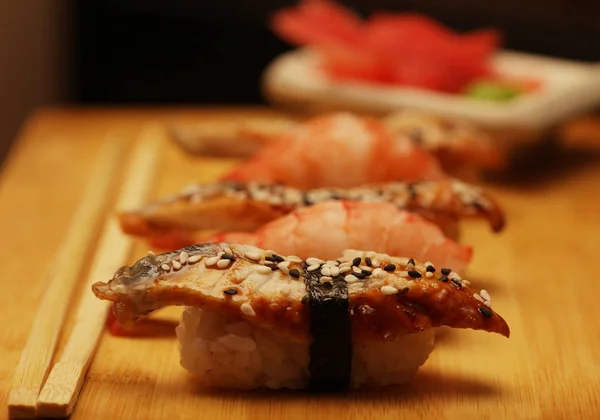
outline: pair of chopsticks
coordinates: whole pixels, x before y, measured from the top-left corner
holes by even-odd
[[[78,285],[89,252],[93,247],[96,228],[102,220],[110,195],[110,191],[124,151],[123,145],[117,141],[109,141],[104,145],[95,165],[92,176],[64,240],[51,268],[44,281],[48,284],[37,311],[27,342],[16,370],[8,399],[9,414],[11,418],[56,417],[66,417],[72,413],[105,323],[110,303],[95,298],[91,291],[91,286],[95,281],[111,279],[116,267],[123,264],[129,256],[133,243],[131,239],[121,233],[117,222],[110,213],[102,229],[92,266],[86,278],[75,317],[75,323],[64,350],[55,365],[51,366],[59,336],[64,323],[74,288]],[[134,147],[115,207],[120,209],[136,207],[142,204],[149,193],[158,160],[161,137],[156,127],[148,127]]]

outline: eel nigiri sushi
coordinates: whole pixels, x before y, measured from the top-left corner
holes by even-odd
[[[342,391],[350,388],[405,383],[427,359],[434,347],[434,327],[445,326],[483,330],[509,337],[510,331],[506,321],[492,310],[489,293],[475,293],[469,283],[449,268],[423,264],[412,259],[348,249],[339,259],[326,261],[315,257],[303,259],[293,256],[286,257],[253,246],[225,243],[205,243],[158,255],[152,254],[118,270],[108,283],[99,282],[92,286],[96,297],[113,301],[116,318],[124,325],[131,325],[138,317],[168,305],[186,306],[177,330],[181,364],[207,386],[233,388],[307,388],[318,391]]]
[[[121,212],[118,216],[122,230],[128,234],[139,236],[153,236],[175,231],[192,231],[212,229],[223,231],[253,231],[266,223],[298,209],[333,200],[364,202],[388,202],[399,208],[417,213],[438,225],[447,233],[453,229],[460,218],[481,218],[487,220],[495,232],[501,231],[505,223],[503,212],[498,204],[478,187],[453,179],[438,181],[427,181],[411,183],[394,183],[376,184],[355,188],[327,188],[302,191],[296,188],[275,184],[222,182],[188,187],[180,194],[151,203],[141,208]]]

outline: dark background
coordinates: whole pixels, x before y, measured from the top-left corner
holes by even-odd
[[[201,104],[258,103],[262,101],[258,87],[261,72],[274,57],[290,47],[275,37],[266,26],[268,17],[274,10],[297,3],[293,1],[269,0],[244,1],[164,0],[78,0],[75,14],[75,42],[73,90],[76,101],[88,104],[154,104],[187,103]],[[514,0],[494,1],[476,0],[360,1],[343,1],[365,16],[376,9],[400,11],[405,10],[425,12],[457,30],[470,30],[494,25],[504,31],[507,48],[588,61],[600,61],[600,0]]]

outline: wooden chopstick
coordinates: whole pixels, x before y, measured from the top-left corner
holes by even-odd
[[[91,285],[97,281],[110,279],[118,267],[127,260],[133,244],[133,240],[121,232],[117,220],[111,216],[107,221],[100,239],[95,258],[84,287],[83,294],[76,313],[76,322],[63,353],[53,368],[37,400],[37,415],[44,417],[66,417],[73,411],[86,374],[105,324],[109,303],[96,298],[91,291]],[[136,207],[142,205],[151,189],[159,155],[162,131],[153,126],[145,130],[133,151],[116,206],[118,209]]]
[[[110,188],[124,150],[120,143],[112,141],[103,146],[94,168],[81,203],[74,213],[73,219],[65,238],[44,280],[47,286],[38,309],[26,344],[15,372],[11,389],[8,398],[9,415],[13,418],[29,418],[35,415],[37,400],[43,381],[49,370],[57,342],[74,288],[77,283],[98,226],[108,202]]]

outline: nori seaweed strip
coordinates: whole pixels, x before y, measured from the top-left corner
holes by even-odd
[[[342,276],[335,277],[331,282],[320,283],[320,270],[308,272],[304,263],[303,277],[307,290],[310,313],[310,329],[312,340],[309,351],[310,359],[309,366],[310,378],[309,389],[314,391],[327,392],[343,391],[348,389],[350,382],[352,353],[351,332],[348,298],[348,288],[347,284]]]

